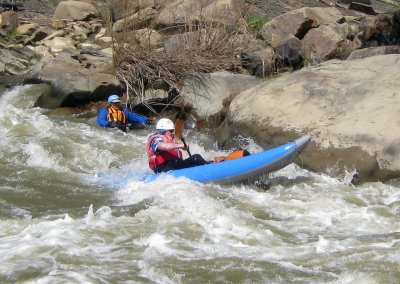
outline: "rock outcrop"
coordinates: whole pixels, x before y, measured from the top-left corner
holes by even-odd
[[[220,142],[222,143],[229,137],[240,134],[253,137],[264,147],[282,143],[288,139],[297,137],[303,133],[311,134],[313,141],[302,156],[303,166],[318,172],[323,172],[340,177],[347,171],[357,170],[360,181],[383,180],[400,176],[400,135],[394,130],[400,123],[397,118],[400,111],[400,54],[369,57],[361,60],[341,61],[337,60],[329,61],[313,67],[305,68],[280,78],[272,79],[241,93],[232,100],[227,117],[221,130]]]
[[[56,57],[42,60],[26,77],[25,82],[37,82],[50,84],[53,88],[53,92],[50,92],[39,98],[35,104],[37,106],[50,109],[60,107],[68,107],[85,104],[94,101],[104,100],[111,92],[121,92],[121,88],[114,75],[106,72],[100,69],[82,68],[82,63],[77,60],[73,59],[69,53],[61,53]],[[111,62],[111,56],[107,59]]]
[[[222,71],[220,72],[216,72],[204,75],[201,83],[195,80],[187,80],[182,90],[182,93],[188,103],[192,105],[197,115],[206,120],[220,112],[224,107],[224,101],[235,96],[243,91],[256,86],[262,81],[250,75],[234,74]]]

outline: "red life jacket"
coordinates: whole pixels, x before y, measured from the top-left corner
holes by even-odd
[[[107,117],[106,117],[108,121],[112,121],[119,122],[125,124],[127,123],[127,119],[125,114],[122,109],[117,109],[110,105],[110,106],[107,107],[108,112]]]
[[[149,167],[154,171],[155,171],[156,167],[165,163],[175,157],[182,158],[182,154],[180,150],[178,149],[174,149],[169,151],[153,152],[151,149],[151,145],[155,138],[162,138],[164,142],[169,143],[176,143],[176,142],[173,137],[165,135],[157,134],[155,134],[151,136],[148,139],[146,147],[146,151],[148,156]]]

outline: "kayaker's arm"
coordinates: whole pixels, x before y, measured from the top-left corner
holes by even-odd
[[[176,149],[181,149],[185,150],[189,148],[188,147],[184,147],[186,146],[182,143],[175,143],[159,142],[157,145],[157,150],[166,151],[168,151]]]
[[[183,135],[183,131],[185,123],[186,122],[182,119],[185,115],[184,116],[182,112],[181,114],[179,114],[175,122],[175,138],[179,140],[180,139],[184,145],[184,148],[182,149],[186,150],[190,158],[191,154],[188,147],[184,137]]]
[[[123,109],[124,112],[127,117],[128,121],[131,122],[135,122],[145,124],[150,122],[150,119],[144,116],[137,114],[126,109]]]
[[[97,119],[98,124],[103,127],[108,127],[112,126],[110,124],[111,122],[107,120],[107,116],[108,112],[106,108],[101,108],[99,111]]]

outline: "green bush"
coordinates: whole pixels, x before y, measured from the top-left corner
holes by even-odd
[[[19,34],[17,31],[17,29],[16,29],[12,30],[12,31],[8,33],[8,41],[10,44],[14,44],[17,43],[17,38]]]
[[[0,35],[0,44],[13,44],[17,43],[17,36],[20,34],[17,31],[17,29],[15,29],[12,31],[7,33],[6,36],[4,36]]]
[[[264,24],[268,22],[268,18],[264,16],[260,15],[250,15],[246,16],[246,22],[249,28],[253,31],[254,31],[258,32]]]
[[[0,35],[0,44],[6,44],[7,42],[7,40],[4,36]]]

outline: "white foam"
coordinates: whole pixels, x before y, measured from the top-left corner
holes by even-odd
[[[54,168],[57,164],[57,158],[53,155],[47,151],[45,150],[43,146],[35,142],[32,141],[28,143],[24,149],[24,152],[29,156],[26,160],[27,166],[38,167]]]

